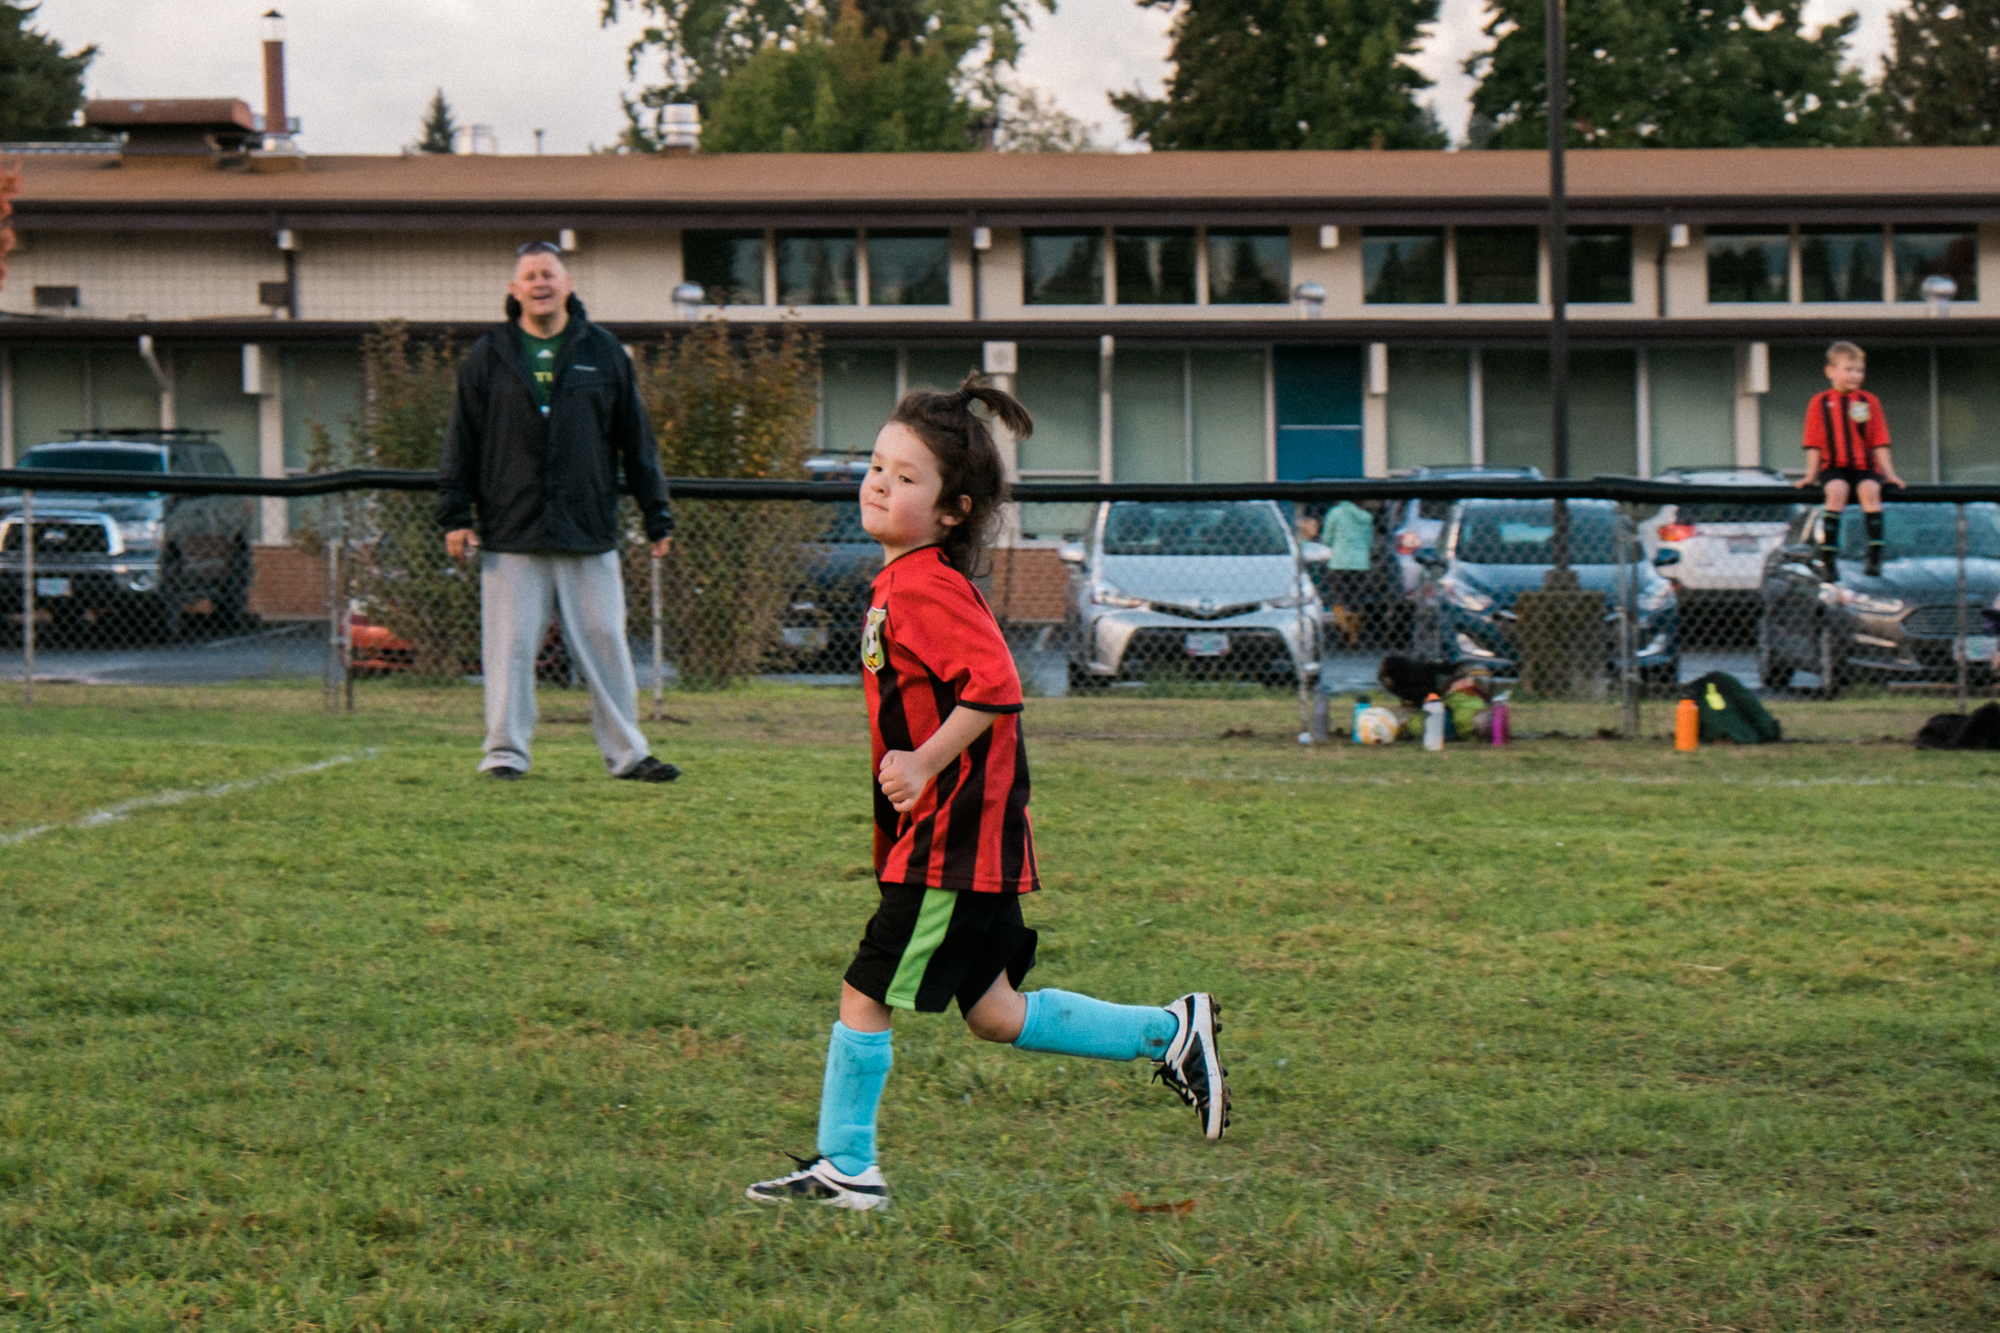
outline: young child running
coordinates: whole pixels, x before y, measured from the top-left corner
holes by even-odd
[[[873,582],[861,649],[875,769],[874,860],[881,898],[844,978],[824,1076],[816,1159],[794,1158],[801,1170],[747,1188],[752,1201],[808,1201],[861,1211],[886,1207],[890,1196],[877,1160],[876,1115],[890,1066],[893,1011],[942,1012],[953,998],[973,1035],[1027,1050],[1110,1060],[1152,1059],[1162,1080],[1197,1111],[1205,1137],[1218,1140],[1229,1122],[1230,1098],[1216,1041],[1217,1010],[1212,996],[1196,991],[1164,1007],[1118,1005],[1058,990],[1016,991],[1034,961],[1038,933],[1024,924],[1019,899],[1040,885],[1028,814],[1029,780],[1020,727],[1022,687],[999,626],[969,576],[979,570],[1005,491],[1003,464],[988,427],[972,410],[977,401],[1020,439],[1033,425],[1019,402],[971,376],[953,394],[918,390],[905,395],[877,439],[860,495],[862,526],[883,547],[885,567]]]
[[[1816,395],[1809,403],[1803,432],[1808,467],[1799,487],[1809,487],[1824,482],[1824,506],[1818,555],[1828,581],[1838,580],[1839,529],[1842,514],[1851,496],[1860,500],[1867,537],[1865,572],[1870,576],[1880,575],[1883,555],[1882,485],[1904,486],[1890,459],[1890,434],[1879,399],[1861,388],[1866,372],[1865,352],[1853,342],[1840,341],[1828,347],[1825,372],[1832,388]]]

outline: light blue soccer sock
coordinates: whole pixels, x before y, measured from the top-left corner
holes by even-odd
[[[890,1031],[859,1032],[838,1021],[833,1025],[825,1072],[817,1138],[817,1151],[845,1175],[854,1176],[876,1163],[876,1132],[879,1103],[893,1060]]]
[[[1118,1005],[1052,988],[1025,993],[1026,1016],[1021,1033],[1012,1044],[1019,1049],[1119,1061],[1143,1057],[1160,1060],[1178,1031],[1179,1021],[1172,1011],[1162,1007]]]

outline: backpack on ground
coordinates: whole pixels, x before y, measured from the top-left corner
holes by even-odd
[[[1935,715],[1926,722],[1915,738],[1915,748],[1929,750],[2000,750],[2000,703],[1988,703],[1968,714],[1950,713]]]
[[[1704,743],[1726,740],[1739,744],[1760,744],[1782,739],[1782,726],[1768,711],[1754,692],[1728,672],[1715,671],[1682,685],[1681,697],[1694,700],[1699,706],[1699,740]]]

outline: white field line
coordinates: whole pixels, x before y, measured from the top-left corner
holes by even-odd
[[[136,798],[98,809],[72,823],[43,825],[0,836],[0,847],[20,844],[62,829],[92,829],[123,821],[132,814],[143,810],[180,805],[194,800],[211,799],[248,791],[373,757],[379,751],[369,748],[355,754],[341,754],[312,764],[194,790],[171,790]]]

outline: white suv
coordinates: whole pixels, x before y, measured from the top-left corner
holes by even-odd
[[[1680,559],[1662,570],[1677,587],[1684,631],[1693,629],[1700,638],[1713,639],[1733,628],[1747,635],[1754,630],[1766,557],[1781,545],[1800,504],[1783,473],[1763,468],[1672,469],[1656,479],[1694,485],[1768,486],[1777,492],[1770,503],[1700,501],[1662,505],[1658,513],[1637,525],[1642,545],[1649,559],[1669,550],[1677,552]]]

